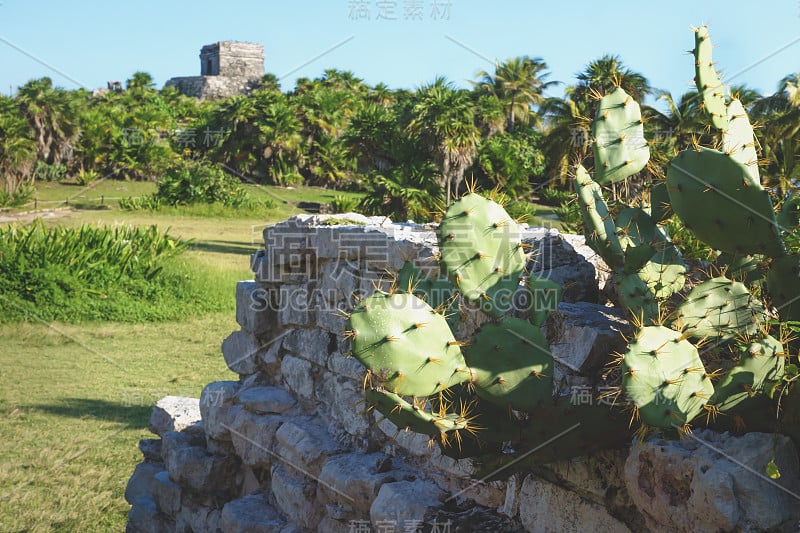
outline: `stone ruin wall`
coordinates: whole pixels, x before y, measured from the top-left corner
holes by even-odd
[[[202,47],[200,54],[201,76],[173,77],[165,83],[165,87],[176,87],[182,94],[201,99],[220,99],[239,94],[249,94],[256,88],[264,74],[264,48],[260,44],[229,41],[223,41]]]
[[[452,460],[428,445],[428,437],[398,430],[378,413],[365,411],[362,387],[364,368],[348,354],[350,342],[344,338],[345,320],[336,310],[348,308],[353,292],[370,293],[384,269],[397,270],[410,258],[422,269],[435,269],[435,239],[432,229],[353,215],[299,216],[264,230],[265,248],[253,256],[254,281],[239,282],[236,293],[238,329],[222,342],[222,356],[239,379],[208,384],[199,399],[166,397],[155,406],[149,426],[157,438],[140,441],[143,458],[129,481],[125,496],[131,507],[128,532],[274,532],[543,531],[551,532],[728,531],[797,530],[800,471],[795,446],[787,437],[753,433],[737,437],[705,430],[682,442],[656,440],[547,465],[488,484],[476,481],[470,460]],[[618,310],[600,305],[606,270],[581,238],[541,228],[529,228],[524,239],[534,245],[534,271],[566,285],[565,300],[545,327],[553,350],[564,363],[556,366],[556,382],[561,395],[589,386],[610,352],[625,346],[620,334],[627,326]],[[783,475],[776,483],[759,474],[774,453]],[[458,333],[463,337],[479,324],[467,317]]]

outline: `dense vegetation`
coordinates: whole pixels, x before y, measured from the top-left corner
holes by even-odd
[[[284,185],[302,184],[370,192],[358,208],[368,213],[417,218],[427,217],[448,197],[463,191],[465,178],[473,179],[484,189],[499,187],[513,200],[527,199],[535,189],[545,186],[566,187],[569,164],[589,153],[589,125],[598,97],[619,84],[638,100],[655,97],[658,107],[645,107],[647,133],[656,162],[663,162],[696,139],[711,145],[715,138],[703,125],[699,101],[690,93],[675,97],[651,87],[646,77],[625,67],[618,57],[604,56],[590,63],[565,90],[563,98],[546,98],[544,92],[556,82],[548,81],[547,65],[540,58],[520,57],[498,64],[494,72],[479,72],[472,89],[460,89],[441,77],[412,91],[390,89],[384,85],[369,86],[348,71],[328,70],[318,79],[298,79],[294,90],[282,92],[274,75],[267,74],[253,95],[201,102],[182,96],[173,87],[157,91],[147,73],[135,73],[123,91],[93,95],[84,90],[68,91],[55,87],[49,78],[33,80],[20,88],[14,98],[0,97],[0,205],[24,204],[32,196],[35,181],[68,179],[87,184],[100,177],[134,180],[157,180],[185,172],[189,161],[201,166],[213,165],[231,175],[257,183]],[[757,123],[764,168],[770,185],[783,191],[797,176],[799,116],[798,76],[793,74],[781,81],[775,94],[764,97],[743,86],[735,89]]]

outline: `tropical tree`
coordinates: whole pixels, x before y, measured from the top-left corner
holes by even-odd
[[[532,106],[539,106],[544,102],[545,98],[543,94],[546,89],[558,82],[545,81],[549,75],[546,63],[540,58],[533,58],[525,56],[505,60],[505,62],[496,64],[494,74],[483,71],[478,73],[480,80],[474,83],[480,91],[493,95],[500,101],[507,117],[506,129],[512,133],[517,122],[524,125],[531,123],[535,125],[539,124],[538,116],[532,112]]]
[[[440,210],[443,197],[443,190],[434,178],[437,168],[430,162],[410,162],[393,167],[386,172],[377,174],[371,179],[366,193],[359,205],[359,210],[366,214],[388,216],[397,221],[413,220],[419,222],[432,220],[435,213]]]
[[[80,103],[86,96],[85,91],[70,92],[54,87],[50,78],[45,77],[40,79],[32,80],[18,89],[17,100],[20,114],[29,122],[32,129],[38,158],[49,164],[67,164],[71,157],[74,143],[80,131],[79,125]]]
[[[22,188],[30,181],[31,170],[36,156],[36,144],[33,139],[33,133],[28,122],[18,113],[17,104],[13,99],[0,95],[0,177],[2,181],[2,187],[0,191],[0,206],[4,206],[10,203],[14,203]]]
[[[643,102],[645,96],[651,93],[652,89],[646,77],[639,73],[628,69],[623,63],[619,56],[607,54],[589,63],[584,70],[576,75],[578,83],[568,88],[567,93],[573,101],[585,104],[590,113],[588,117],[593,117],[596,106],[595,102],[600,98],[617,87],[621,87],[638,102]]]
[[[409,133],[418,136],[439,168],[441,177],[439,184],[445,190],[446,200],[448,204],[453,193],[458,191],[463,180],[465,172],[471,165],[476,154],[479,132],[474,123],[474,111],[468,91],[457,89],[443,77],[438,77],[434,82],[420,87],[415,94],[416,101],[412,111],[413,116],[407,127]]]
[[[542,107],[541,112],[544,118],[545,134],[542,145],[546,163],[545,174],[550,181],[564,188],[567,184],[569,168],[586,157],[590,144],[590,121],[587,101],[576,101],[568,96],[565,98],[551,98],[545,101]]]
[[[148,72],[138,71],[133,74],[131,78],[126,81],[126,89],[136,89],[151,90],[155,88],[155,84],[153,78]]]

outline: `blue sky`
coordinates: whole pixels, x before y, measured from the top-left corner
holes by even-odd
[[[125,81],[137,69],[152,73],[159,87],[171,76],[199,74],[198,52],[202,45],[222,40],[242,40],[264,44],[266,70],[284,77],[283,90],[291,89],[297,77],[317,77],[327,68],[348,69],[371,84],[383,82],[394,88],[413,88],[442,74],[463,87],[482,69],[492,70],[494,61],[520,55],[541,56],[551,69],[551,79],[573,84],[575,75],[590,61],[606,53],[619,54],[627,66],[646,75],[654,86],[679,94],[689,88],[693,74],[692,59],[684,53],[692,47],[691,24],[710,23],[716,59],[728,82],[744,82],[766,94],[773,92],[780,77],[800,69],[800,0],[776,0],[754,3],[731,0],[614,1],[500,1],[491,3],[474,0],[283,0],[212,2],[204,0],[116,2],[112,0],[75,2],[0,0],[0,90],[5,93],[35,77],[48,76],[65,88],[105,86],[107,79]],[[551,95],[562,95],[563,85],[550,90]]]

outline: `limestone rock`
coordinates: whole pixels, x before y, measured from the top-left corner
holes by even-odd
[[[313,476],[319,476],[322,465],[328,457],[344,451],[339,443],[335,441],[327,431],[311,419],[303,417],[288,421],[281,425],[276,434],[276,449],[279,455],[290,465],[301,468]]]
[[[158,401],[153,409],[148,424],[148,429],[161,437],[167,432],[174,431],[178,432],[201,433],[203,429],[199,403],[199,399],[171,396],[167,396]]]
[[[163,470],[155,474],[152,486],[153,497],[160,512],[174,518],[179,513],[181,506],[181,487],[169,479],[169,475],[167,471]]]
[[[278,458],[272,450],[276,432],[285,419],[277,415],[260,415],[240,408],[228,428],[230,432],[233,445],[237,456],[241,458],[243,463],[252,467],[267,467]]]
[[[258,337],[268,336],[277,329],[277,315],[270,290],[255,281],[242,281],[237,284],[236,293],[236,321],[245,330]]]
[[[357,511],[365,514],[369,512],[371,502],[377,497],[379,489],[384,483],[398,481],[410,473],[392,469],[392,458],[380,453],[364,454],[353,453],[338,455],[330,458],[324,463],[319,478],[320,491],[333,501],[351,507]]]
[[[800,514],[797,503],[800,492],[800,473],[796,448],[787,436],[752,432],[739,437],[699,429],[682,441],[653,440],[634,445],[625,466],[625,481],[634,502],[645,517],[650,529],[693,532],[740,531],[761,531],[796,525]],[[781,472],[781,479],[773,480],[766,476],[765,467],[773,457]]]
[[[315,502],[316,488],[315,480],[302,471],[298,470],[293,466],[281,463],[273,465],[271,473],[271,488],[278,508],[294,523],[308,530],[314,530],[321,519],[323,514],[323,508]]]
[[[162,443],[161,439],[140,439],[138,446],[144,457],[145,461],[152,462],[161,462],[161,451]]]
[[[164,462],[171,480],[180,485],[194,491],[217,495],[224,497],[236,491],[236,479],[229,474],[239,468],[239,461],[236,457],[211,455],[202,447],[185,442],[181,442],[173,437],[177,433],[165,433]]]
[[[233,405],[235,396],[241,386],[238,382],[228,381],[221,381],[208,384],[202,391],[199,403],[200,410],[203,422],[203,426],[207,437],[214,439],[223,440],[230,439],[229,430],[222,425],[228,422],[228,414],[230,409]]]
[[[285,412],[296,404],[296,400],[284,388],[269,386],[257,386],[244,389],[238,395],[238,401],[246,410],[260,414],[280,414]]]
[[[159,513],[153,498],[149,496],[136,498],[128,515],[128,523],[126,527],[126,532],[131,533],[169,533],[175,530],[174,524],[165,516]]]
[[[401,529],[408,523],[422,523],[429,511],[434,510],[442,505],[445,494],[439,487],[430,481],[422,480],[415,481],[403,481],[382,484],[377,497],[373,502],[370,509],[370,516],[373,526],[377,527],[379,523],[390,523]]]
[[[240,330],[232,333],[224,340],[221,347],[223,356],[228,367],[232,371],[241,375],[249,375],[255,373],[258,369],[259,355],[262,348],[262,344],[256,336],[244,330]]]
[[[129,504],[133,504],[136,499],[144,497],[151,497],[153,490],[153,480],[156,474],[164,468],[159,465],[144,462],[137,464],[131,477],[126,485],[125,494],[125,499]]]
[[[308,400],[313,399],[315,392],[315,373],[311,363],[303,359],[289,355],[285,355],[281,361],[281,373],[288,388],[299,397]]]
[[[283,338],[283,349],[295,355],[312,362],[319,366],[324,367],[327,365],[328,352],[335,351],[329,349],[332,339],[330,333],[319,329],[294,329]]]
[[[525,479],[520,490],[519,499],[519,518],[526,530],[547,533],[580,533],[587,531],[602,533],[630,533],[629,527],[609,514],[603,507],[586,501],[574,493],[540,479],[533,475],[529,475]]]
[[[256,493],[226,503],[222,509],[219,522],[219,527],[223,532],[240,533],[258,533],[278,531],[285,526],[285,522],[275,508],[269,505],[264,494]]]

